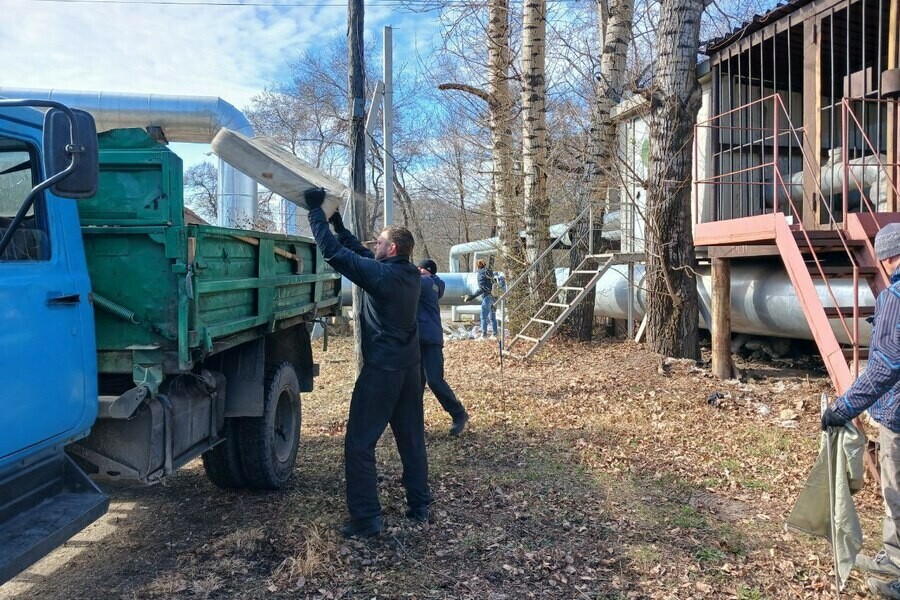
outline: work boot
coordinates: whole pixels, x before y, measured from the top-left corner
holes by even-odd
[[[464,412],[460,417],[454,419],[450,431],[450,435],[455,437],[460,435],[465,429],[468,422],[470,418],[468,413]]]
[[[371,517],[373,518],[361,519],[353,519],[341,528],[341,533],[345,538],[358,537],[370,537],[378,535],[383,529],[383,520],[381,516]]]
[[[430,510],[428,506],[411,507],[406,510],[405,515],[408,519],[421,523],[428,522],[430,517]]]
[[[870,591],[883,598],[898,600],[900,600],[900,580],[888,581],[876,578],[867,578],[867,586]]]
[[[855,563],[859,568],[871,574],[886,577],[900,579],[900,567],[893,562],[883,548],[875,557],[871,557],[863,555],[856,555]]]

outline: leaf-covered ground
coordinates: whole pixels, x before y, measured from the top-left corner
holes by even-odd
[[[379,444],[380,492],[389,529],[378,540],[345,542],[336,530],[345,518],[342,449],[345,417],[355,372],[349,338],[331,338],[328,353],[316,348],[321,370],[316,392],[304,397],[303,443],[295,477],[287,490],[277,493],[222,492],[210,485],[197,461],[156,488],[114,484],[110,514],[0,591],[0,599],[201,598],[465,598],[492,599],[735,598],[740,599],[833,597],[829,548],[824,542],[784,532],[782,524],[817,453],[818,396],[829,384],[821,372],[800,370],[780,364],[742,364],[745,381],[720,382],[692,361],[661,361],[642,346],[611,340],[583,346],[556,341],[529,363],[499,362],[494,344],[475,341],[451,342],[446,348],[446,376],[473,416],[469,430],[459,439],[448,436],[449,419],[429,393],[425,392],[430,478],[436,500],[433,524],[413,525],[405,520],[399,461],[390,433]],[[870,482],[857,498],[870,550],[877,549],[881,507]],[[862,580],[856,576],[843,597],[864,596]]]

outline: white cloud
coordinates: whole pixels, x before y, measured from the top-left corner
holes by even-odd
[[[51,2],[31,2],[23,0],[2,0],[3,14],[0,29],[0,87],[8,87],[210,96],[220,97],[242,110],[268,85],[287,76],[288,66],[300,53],[320,42],[347,33],[347,10],[345,6],[297,7],[205,6],[142,5],[139,0],[122,4]],[[402,30],[394,33],[395,65],[422,39],[420,31],[433,31],[434,21],[429,15],[395,14],[385,6],[366,7],[366,35],[380,38],[383,24],[402,23]],[[187,167],[204,159],[209,146],[177,144],[176,148]],[[335,0],[319,0],[327,4],[336,4]]]

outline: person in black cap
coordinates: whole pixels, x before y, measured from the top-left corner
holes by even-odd
[[[875,557],[857,555],[856,566],[876,576],[867,580],[868,588],[882,597],[900,600],[900,223],[885,225],[876,235],[874,247],[877,259],[891,272],[890,287],[880,293],[876,301],[870,349],[870,358],[865,370],[842,396],[838,397],[822,415],[821,424],[822,429],[842,426],[866,410],[874,420],[880,424],[880,467],[882,490],[886,515],[883,524],[883,548]]]
[[[428,485],[419,343],[416,313],[421,289],[420,274],[410,260],[414,244],[413,236],[405,227],[391,226],[384,229],[377,239],[374,253],[366,248],[344,226],[341,217],[336,211],[327,222],[321,206],[325,198],[324,189],[314,188],[304,192],[312,232],[324,260],[337,271],[364,290],[363,305],[357,316],[357,325],[361,328],[363,363],[352,394],[345,438],[346,497],[351,521],[340,530],[345,537],[368,537],[382,532],[383,522],[377,489],[375,447],[386,427],[390,424],[403,466],[402,482],[406,490],[407,518],[422,522],[428,520],[432,496]],[[329,230],[328,221],[334,226],[337,238]]]
[[[423,393],[425,382],[444,409],[452,417],[451,436],[458,436],[463,432],[469,419],[469,415],[444,378],[443,333],[441,323],[439,300],[444,295],[445,283],[437,275],[437,265],[432,259],[424,259],[417,264],[421,275],[421,292],[418,305],[418,321],[421,356]]]

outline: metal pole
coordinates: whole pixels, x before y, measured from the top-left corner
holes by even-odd
[[[392,97],[392,30],[391,26],[385,26],[383,37],[384,48],[383,52],[384,88],[383,115],[384,159],[384,222],[386,227],[394,223],[393,210],[393,180],[394,168],[392,136],[393,122]]]

